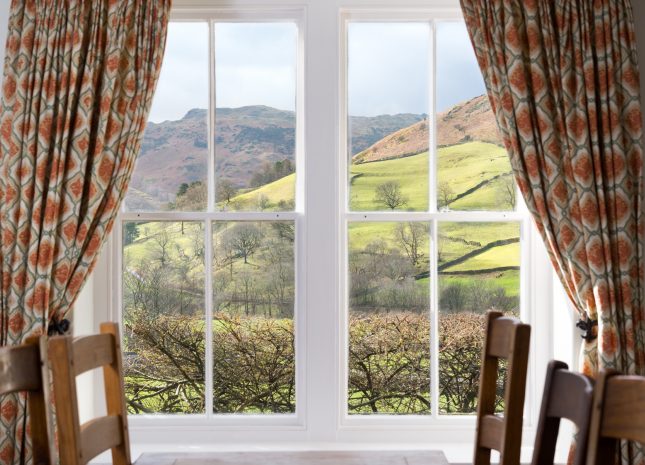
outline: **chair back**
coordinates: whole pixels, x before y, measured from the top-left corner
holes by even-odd
[[[117,323],[107,322],[100,325],[100,334],[77,338],[69,336],[52,337],[49,341],[49,355],[52,371],[59,442],[60,465],[84,465],[100,453],[111,449],[113,465],[127,465],[131,464],[122,368],[119,331]],[[107,416],[93,419],[81,425],[79,419],[76,385],[76,376],[88,371],[103,367]]]
[[[515,318],[503,316],[501,312],[489,311],[486,317],[485,336],[480,377],[474,459],[474,465],[490,465],[491,451],[496,450],[500,453],[499,465],[519,465],[526,380],[530,340],[530,326]],[[498,363],[501,358],[507,361],[506,383],[504,393],[504,413],[501,417],[495,414],[495,406],[498,376],[499,376]]]
[[[596,382],[596,386],[594,394],[587,460],[588,465],[612,464],[616,463],[619,439],[628,440],[645,443],[645,377],[640,376],[622,375],[613,370],[601,370]]]
[[[43,380],[47,378],[41,362],[39,343],[40,337],[29,338],[26,344],[0,348],[0,395],[5,395],[17,392],[27,392],[28,398],[27,408],[29,413],[32,444],[32,456],[34,465],[51,465],[51,459],[50,451],[54,447],[47,421],[46,397]]]
[[[534,446],[532,465],[553,465],[561,419],[568,419],[576,425],[577,429],[576,451],[573,460],[573,465],[584,465],[586,458],[594,384],[592,379],[582,374],[569,371],[566,363],[554,360],[550,362],[547,369],[544,390]]]

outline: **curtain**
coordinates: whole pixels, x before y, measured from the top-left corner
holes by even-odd
[[[160,69],[165,45],[170,0],[13,0],[10,9],[0,116],[0,345],[19,344],[30,336],[66,328],[65,319],[97,259],[102,246],[111,229],[132,173]],[[30,462],[24,397],[8,396],[0,401],[0,465]]]
[[[546,246],[555,270],[587,329],[581,364],[582,371],[593,376],[600,367],[611,367],[626,373],[645,375],[645,319],[643,287],[643,240],[644,234],[642,165],[643,159],[639,78],[632,11],[630,0],[461,0],[462,9],[502,137],[509,154],[515,178]],[[625,463],[644,463],[645,457],[640,446],[623,444],[623,456]]]

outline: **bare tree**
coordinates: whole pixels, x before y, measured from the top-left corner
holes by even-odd
[[[438,183],[438,192],[437,190],[438,196],[439,208],[447,208],[452,201],[454,201],[455,196],[452,188],[448,182],[443,181]]]
[[[244,258],[244,263],[248,265],[248,260],[249,256],[253,255],[260,246],[262,241],[262,233],[257,227],[252,224],[241,223],[233,227],[227,235],[227,241],[229,246],[235,251],[237,255]]]
[[[225,201],[227,204],[231,202],[232,198],[236,196],[237,190],[231,181],[227,179],[223,179],[218,181],[217,186],[217,201]]]
[[[512,175],[506,175],[508,176],[503,176],[501,186],[498,192],[499,198],[502,204],[510,209],[514,209],[516,204],[516,187],[515,182]]]
[[[257,208],[261,211],[267,210],[270,206],[270,202],[269,198],[265,195],[260,193],[257,197],[256,202]]]
[[[166,229],[164,227],[159,233],[154,236],[154,242],[157,247],[157,258],[162,266],[165,266],[168,261],[169,257],[169,249],[171,245],[171,240],[169,235]]]
[[[395,233],[395,237],[405,251],[413,266],[417,266],[424,255],[424,250],[428,235],[428,226],[424,223],[414,222],[398,223]]]
[[[394,181],[388,181],[377,186],[375,192],[375,201],[386,206],[392,210],[406,205],[408,200],[403,194],[399,183]]]

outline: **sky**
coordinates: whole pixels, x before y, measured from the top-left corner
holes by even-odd
[[[429,113],[429,106],[430,26],[426,23],[351,23],[348,32],[348,106],[350,115],[370,116],[401,113]],[[237,107],[249,105],[265,105],[285,110],[295,110],[297,32],[296,25],[291,23],[218,23],[215,28],[216,86],[216,107]],[[208,29],[206,23],[170,23],[164,61],[149,120],[155,122],[181,119],[191,108],[208,108]],[[486,93],[464,24],[457,22],[437,23],[436,40],[436,109],[440,112],[459,102]]]

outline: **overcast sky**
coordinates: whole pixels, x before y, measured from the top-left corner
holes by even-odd
[[[348,85],[350,114],[369,116],[400,113],[428,113],[429,51],[430,26],[422,23],[352,23],[349,30],[349,68]],[[238,107],[248,105],[265,105],[286,110],[295,110],[295,69],[297,32],[295,24],[219,23],[215,33],[217,107]],[[180,119],[192,108],[208,108],[208,31],[206,23],[171,23],[163,66],[149,120],[155,122]],[[484,93],[485,89],[464,25],[460,23],[439,23],[437,27],[437,60],[436,86],[437,110],[442,111],[459,102]]]

